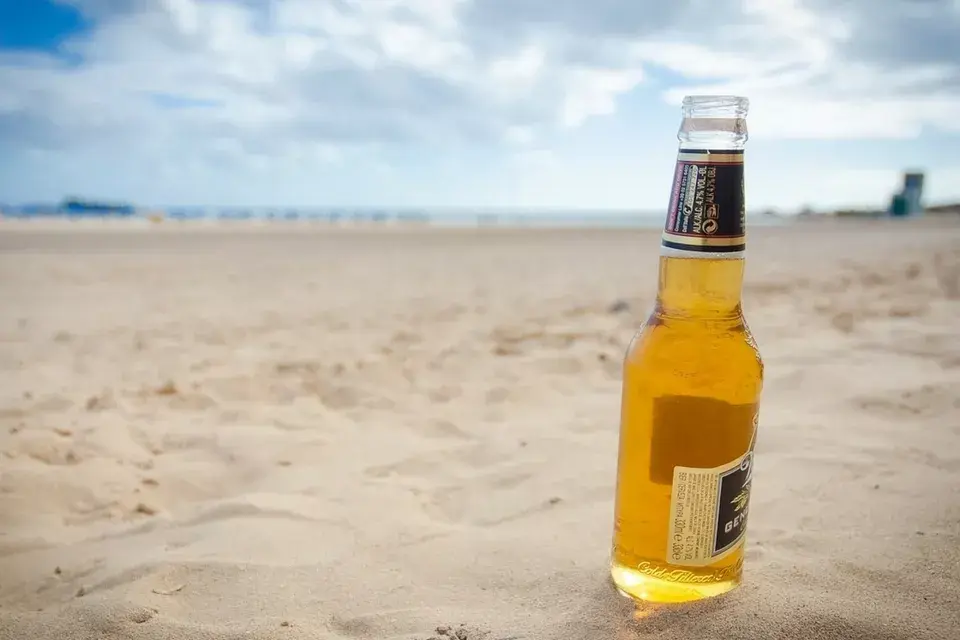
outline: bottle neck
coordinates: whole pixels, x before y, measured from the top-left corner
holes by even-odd
[[[670,200],[662,238],[657,301],[658,314],[675,318],[720,319],[740,318],[746,242],[744,177],[744,148],[747,138],[745,100],[722,98],[695,98],[685,101],[683,118],[678,134],[680,142]]]
[[[741,314],[741,299],[744,269],[744,258],[716,258],[684,257],[668,253],[660,256],[658,287],[656,303],[657,312],[665,317],[716,320],[738,318]]]

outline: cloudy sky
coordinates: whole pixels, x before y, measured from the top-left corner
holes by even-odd
[[[557,207],[660,210],[665,206],[676,152],[679,103],[686,93],[734,93],[750,97],[747,198],[751,208],[885,204],[905,167],[927,170],[929,201],[960,197],[960,0],[0,0],[0,203],[60,199],[64,194],[129,199],[143,205],[367,205]]]

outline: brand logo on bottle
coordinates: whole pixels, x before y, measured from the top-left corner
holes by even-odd
[[[722,581],[735,574],[741,570],[743,562],[742,558],[732,565],[712,571],[701,571],[696,573],[689,570],[670,568],[655,565],[645,561],[638,564],[636,568],[639,572],[652,577],[671,582],[690,583],[708,583]]]
[[[717,524],[714,537],[713,554],[717,555],[725,551],[738,542],[745,532],[752,476],[752,452],[748,452],[742,460],[739,466],[721,475],[719,479],[719,496],[717,512]]]
[[[745,219],[743,177],[743,150],[683,150],[678,156],[670,202],[662,240],[663,247],[685,251],[716,253],[738,252],[745,250]]]

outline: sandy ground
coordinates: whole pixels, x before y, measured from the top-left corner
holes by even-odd
[[[620,362],[628,341],[649,310],[654,293],[658,240],[656,231],[339,231],[310,226],[249,229],[0,223],[0,637],[24,639],[413,639],[521,640],[738,639],[946,640],[960,627],[960,221],[811,223],[751,231],[744,305],[767,365],[748,534],[745,584],[730,595],[690,606],[634,609],[614,593],[607,576],[618,421]]]

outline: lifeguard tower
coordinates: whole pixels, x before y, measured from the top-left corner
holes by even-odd
[[[923,211],[922,195],[924,180],[924,173],[916,171],[908,171],[903,174],[903,185],[900,191],[892,197],[889,214],[896,217],[921,215]]]

